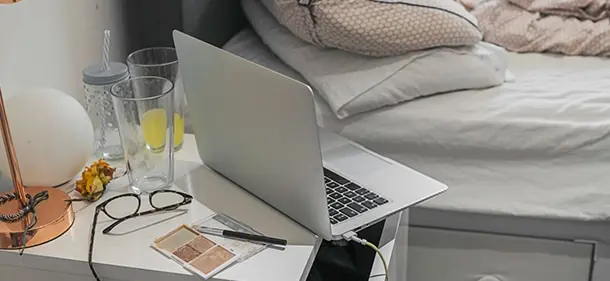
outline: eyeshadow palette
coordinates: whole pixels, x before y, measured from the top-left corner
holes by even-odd
[[[219,213],[215,213],[194,223],[192,227],[187,225],[183,225],[175,229],[163,236],[155,240],[151,247],[177,262],[190,271],[206,279],[216,274],[233,263],[240,262],[266,249],[267,245],[213,235],[203,234],[195,230],[199,226],[203,226],[236,231],[253,234],[262,235],[262,234],[246,224],[235,219],[225,214]]]
[[[224,246],[209,239],[187,225],[182,225],[165,235],[155,240],[152,247],[174,260],[190,271],[206,279],[214,275],[238,260],[239,256],[229,249]]]

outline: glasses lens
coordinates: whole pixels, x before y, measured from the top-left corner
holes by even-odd
[[[119,197],[109,202],[106,206],[106,211],[108,215],[115,219],[120,219],[126,217],[135,213],[138,211],[138,198],[134,196],[122,196],[124,197]]]
[[[158,192],[154,194],[153,194],[151,198],[151,204],[154,208],[159,209],[169,206],[171,206],[182,202],[184,199],[182,195],[172,192]]]

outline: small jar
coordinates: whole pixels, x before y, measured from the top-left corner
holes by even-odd
[[[105,159],[110,161],[123,159],[124,156],[119,135],[117,120],[110,92],[112,86],[117,83],[125,80],[129,78],[129,74],[127,65],[116,62],[110,62],[107,70],[100,65],[93,65],[86,68],[82,71],[85,94],[85,107],[91,119],[94,129],[95,134],[94,151],[96,157]]]

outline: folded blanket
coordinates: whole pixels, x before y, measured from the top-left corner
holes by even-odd
[[[494,0],[476,6],[472,13],[477,19],[484,36],[484,40],[501,46],[511,51],[520,52],[556,53],[568,55],[595,56],[610,56],[610,18],[608,18],[608,4],[589,0]],[[606,19],[595,21],[590,19],[605,17]],[[588,6],[580,4],[588,2],[595,3]]]
[[[244,11],[256,32],[261,36],[262,40],[277,56],[303,76],[307,81],[328,103],[337,117],[342,119],[354,115],[430,95],[464,89],[484,88],[499,85],[504,82],[507,64],[504,49],[485,43],[480,43],[474,47],[430,49],[393,57],[372,58],[336,49],[324,48],[310,44],[300,39],[279,23],[259,1],[243,0]]]
[[[599,21],[605,19],[610,19],[610,1],[606,0],[511,0],[510,2],[530,12],[538,12],[545,15],[555,15],[567,17],[571,17],[583,20]]]

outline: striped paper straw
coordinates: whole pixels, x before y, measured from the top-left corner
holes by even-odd
[[[109,65],[110,45],[110,30],[104,30],[103,50],[103,56],[102,60],[103,64],[103,70],[109,70]]]

